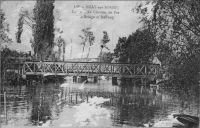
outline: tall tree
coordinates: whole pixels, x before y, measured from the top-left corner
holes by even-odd
[[[90,47],[93,45],[95,38],[93,34],[94,33],[89,30],[92,28],[85,28],[87,29],[83,29],[82,31],[84,35],[82,36],[83,35],[78,36],[84,41],[80,43],[83,45],[82,55],[81,58],[83,58],[84,49],[85,49],[86,42],[89,42],[89,50],[87,55],[87,59],[88,58],[90,50]]]
[[[12,42],[12,40],[9,35],[9,30],[10,32],[9,28],[9,24],[7,23],[5,18],[5,14],[1,8],[0,10],[0,16],[1,14],[0,23],[0,40],[1,44],[10,43]]]
[[[100,61],[101,62],[110,63],[112,60],[112,53],[108,52],[101,52],[98,57]]]
[[[17,43],[21,43],[21,35],[23,31],[23,25],[24,19],[22,14],[21,13],[18,21],[18,30],[16,34],[16,37]]]
[[[9,36],[9,25],[6,21],[5,14],[1,8],[0,10],[0,17],[1,15],[0,20],[0,45],[1,45],[0,49],[1,53],[0,52],[1,59],[0,63],[1,69],[0,67],[1,72],[1,76],[2,86],[3,84],[3,80],[5,80],[5,74],[6,66],[8,65],[8,61],[9,59],[7,58],[13,55],[17,55],[15,54],[11,54],[15,52],[13,52],[9,49],[6,46],[6,44],[11,43],[12,43],[12,39]],[[5,45],[5,46],[4,48],[3,45]]]
[[[29,9],[26,8],[26,9],[22,7],[19,13],[18,26],[18,31],[16,33],[16,37],[17,43],[21,43],[21,37],[23,30],[23,25],[28,25],[33,31],[33,27],[35,23],[35,18],[33,14],[33,11]]]
[[[156,34],[157,41],[158,41],[160,45],[166,45],[166,43],[171,50],[172,50],[172,54],[175,55],[179,55],[179,53],[185,53],[189,52],[191,53],[196,52],[196,49],[200,47],[199,41],[200,31],[199,22],[200,24],[200,7],[199,9],[200,2],[196,0],[188,0],[180,1],[174,0],[170,1],[166,1],[156,0],[158,1],[153,1],[154,5],[152,9],[154,14],[150,17],[148,19],[144,12],[143,16],[141,21],[147,26],[149,24]],[[142,9],[140,5],[138,8],[138,12],[142,12],[143,9]],[[145,4],[150,5],[150,1]]]
[[[155,40],[155,35],[148,29],[138,29],[138,30],[130,35],[129,36],[128,38],[124,37],[123,38],[119,38],[118,43],[115,48],[114,53],[118,58],[119,56],[119,62],[134,63],[150,63],[151,60],[156,51],[157,45],[156,38]]]
[[[123,38],[119,37],[118,42],[115,49],[114,50],[114,54],[118,59],[119,57],[119,62],[123,62],[128,63],[128,54],[127,47],[128,49],[127,38],[125,37],[121,37]]]
[[[59,36],[56,41],[56,45],[58,46],[58,60],[62,60],[59,58],[61,58],[62,50],[64,55],[65,51],[65,45],[66,43],[64,39],[60,36]],[[62,48],[63,46],[63,50]]]
[[[143,29],[139,30],[136,30],[136,32],[129,36],[127,40],[128,47],[127,50],[129,51],[128,55],[130,64],[131,63],[150,63],[150,62],[156,51],[157,46],[157,42],[153,33],[150,29]]]
[[[99,57],[100,55],[100,63],[101,61],[101,60],[102,56],[101,58],[103,48],[107,48],[105,49],[110,50],[106,45],[110,40],[107,32],[105,31],[103,31],[103,35],[104,33],[103,38],[101,41],[101,51]]]
[[[95,38],[93,34],[93,32],[89,31],[88,36],[89,47],[88,50],[87,59],[89,57],[90,49],[93,44],[94,44]]]
[[[159,43],[159,47],[157,55],[160,59],[161,57],[162,64],[170,75],[169,77],[173,86],[185,86],[188,88],[193,87],[190,85],[194,85],[198,83],[198,76],[200,57],[199,51],[200,51],[200,10],[199,5],[200,7],[200,1],[196,0],[186,0],[182,1],[178,0],[165,1],[159,0],[155,0],[150,2],[147,2],[145,6],[154,5],[149,9],[153,10],[153,15],[149,16],[146,15],[147,13],[141,5],[136,8],[137,11],[143,14],[141,20],[144,24],[144,26],[150,26],[153,31],[157,34],[156,39]]]
[[[33,33],[35,45],[34,50],[35,55],[36,53],[36,58],[39,60],[48,60],[51,56],[53,52],[54,42],[54,18],[53,14],[54,6],[54,0],[47,1],[45,0],[37,0],[36,4],[33,11],[35,19],[35,24],[33,27],[34,30]]]

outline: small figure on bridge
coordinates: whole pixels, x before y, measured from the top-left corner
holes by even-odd
[[[39,64],[38,62],[38,69],[42,69],[42,62],[41,60]]]

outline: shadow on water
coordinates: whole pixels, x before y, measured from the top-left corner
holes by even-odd
[[[90,99],[96,97],[102,97],[110,100],[105,102],[100,105],[101,108],[104,108],[109,111],[110,114],[109,119],[96,119],[98,126],[128,126],[143,127],[150,122],[154,122],[155,124],[159,122],[168,120],[168,116],[174,113],[182,113],[196,116],[199,112],[199,101],[198,92],[197,95],[187,95],[183,94],[177,95],[176,90],[173,93],[166,91],[168,89],[153,87],[143,87],[139,85],[135,85],[131,83],[122,84],[122,83],[118,86],[113,86],[110,81],[106,80],[102,80],[100,84],[86,83],[81,83],[65,82],[65,86],[61,83],[58,82],[54,83],[44,83],[36,82],[31,85],[26,85],[14,86],[10,85],[6,87],[7,95],[7,124],[17,126],[30,126],[43,125],[48,123],[49,126],[62,126],[58,124],[66,124],[66,120],[74,119],[73,115],[77,114],[76,110],[73,106],[80,106],[81,104],[89,102]],[[74,123],[69,124],[69,121],[67,126],[78,126],[78,122],[74,121]],[[3,107],[0,116],[3,118],[5,117]],[[2,101],[1,103],[2,107],[5,104]],[[1,123],[5,123],[5,120],[1,120]],[[80,89],[81,85],[85,88]]]

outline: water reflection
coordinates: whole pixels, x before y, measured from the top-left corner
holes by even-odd
[[[163,121],[169,121],[169,116],[173,113],[182,113],[197,116],[199,107],[198,100],[198,96],[194,95],[178,95],[170,93],[161,88],[149,88],[142,86],[130,84],[122,84],[118,86],[113,86],[111,80],[102,80],[99,84],[85,83],[74,83],[73,80],[66,78],[65,83],[45,83],[47,84],[36,83],[32,85],[11,86],[7,86],[7,125],[22,126],[58,126],[62,127],[75,126],[127,126],[144,127],[154,121],[154,126],[163,124]],[[2,106],[1,116],[4,119],[0,122],[5,124],[5,112]],[[89,104],[96,98],[96,102],[102,99],[109,99],[104,102]],[[4,102],[0,102],[3,107]]]

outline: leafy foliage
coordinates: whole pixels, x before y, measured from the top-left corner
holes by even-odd
[[[110,63],[112,60],[112,53],[108,52],[101,52],[98,58],[99,58],[100,62]]]
[[[6,44],[11,43],[12,43],[12,39],[9,36],[9,25],[6,21],[5,16],[5,12],[4,14],[3,10],[0,10],[1,17],[0,24],[0,35],[1,51],[1,59],[0,63],[1,61],[0,67],[1,65],[1,75],[2,85],[3,85],[6,79],[10,77],[9,75],[4,75],[6,74],[6,70],[10,63],[13,67],[12,63],[13,65],[17,60],[14,58],[21,57],[25,57],[25,53],[27,57],[27,53],[20,52],[13,50],[9,49]],[[5,77],[6,76],[8,77]]]
[[[171,83],[171,85],[175,86],[186,87],[186,89],[193,87],[190,85],[197,85],[198,80],[197,79],[199,68],[199,64],[200,32],[200,1],[194,0],[186,0],[182,1],[176,0],[168,1],[156,0],[158,1],[147,2],[146,5],[149,5],[150,3],[154,3],[153,9],[153,15],[150,16],[150,18],[147,18],[147,13],[143,10],[141,5],[137,7],[136,11],[142,14],[141,22],[143,22],[145,27],[150,26],[152,30],[157,34],[156,39],[158,42],[158,48],[157,57],[161,60],[163,68],[170,74],[169,76]]]
[[[128,52],[130,51],[127,51],[128,47],[129,43],[128,45],[127,38],[125,37],[120,38],[119,36],[118,42],[115,49],[114,50],[114,54],[118,59],[119,57],[119,62],[129,63],[128,62]]]
[[[21,9],[19,16],[18,25],[18,31],[16,34],[16,38],[18,43],[21,43],[21,35],[23,31],[23,25],[25,24],[29,26],[32,29],[33,33],[33,39],[30,40],[30,43],[32,43],[32,47],[35,55],[35,58],[38,60],[50,60],[54,53],[53,54],[54,40],[54,18],[53,14],[54,6],[54,2],[53,0],[49,1],[41,0],[37,0],[36,4],[33,10],[26,9],[22,8]]]
[[[62,49],[61,49],[63,46],[63,55],[65,52],[65,45],[66,43],[64,39],[60,36],[56,39],[56,44],[58,47],[58,54],[57,58],[60,60]]]
[[[9,24],[6,22],[5,15],[5,14],[1,8],[0,10],[0,16],[1,14],[0,23],[0,40],[1,44],[10,43],[12,42],[12,40],[9,36],[9,30],[10,32],[9,28]]]
[[[54,1],[51,1],[37,0],[37,2],[33,11],[33,12],[35,19],[35,23],[36,23],[33,27],[34,30],[33,33],[35,45],[34,50],[35,55],[36,53],[36,58],[39,60],[46,60],[50,59],[53,51],[54,43],[54,18],[53,13],[54,5]]]
[[[23,31],[23,25],[28,25],[33,31],[33,27],[35,24],[35,18],[33,12],[33,10],[30,10],[26,8],[27,9],[21,8],[19,15],[18,24],[18,30],[16,34],[16,37],[17,43],[21,43],[21,35]]]
[[[88,38],[89,43],[89,47],[87,57],[88,59],[89,55],[91,46],[94,44],[95,38],[93,34],[94,33],[90,31],[89,33],[88,31],[88,36],[89,40]]]
[[[23,31],[23,24],[24,20],[23,22],[24,18],[23,15],[20,15],[20,17],[18,21],[18,30],[16,34],[16,37],[17,43],[21,43],[21,35]]]
[[[23,52],[19,52],[14,50],[10,50],[9,48],[5,47],[1,49],[1,66],[0,64],[1,68],[1,75],[2,83],[6,81],[4,81],[5,79],[5,74],[7,74],[5,70],[9,67],[7,66],[14,66],[13,64],[19,61],[20,63],[20,60],[14,59],[20,57],[24,58],[27,57],[28,54]],[[2,79],[3,77],[4,79],[4,80]]]
[[[101,49],[106,48],[108,51],[109,49],[106,45],[110,40],[107,32],[105,31],[103,31],[103,35],[104,33],[103,38],[101,41],[102,45],[101,44]]]
[[[84,41],[81,43],[83,46],[82,54],[83,52],[84,53],[85,46],[87,41],[88,41],[89,45],[89,47],[87,57],[88,58],[90,51],[90,47],[94,44],[95,38],[93,34],[94,33],[89,30],[92,28],[85,28],[87,29],[83,29],[82,31],[84,35],[82,36],[83,35],[78,36]],[[83,59],[83,54],[82,55],[81,59],[82,57]]]
[[[99,56],[100,56],[100,62],[101,62],[101,59],[102,57],[104,58],[103,55],[101,55],[102,53],[103,48],[106,48],[107,50],[111,50],[106,45],[110,41],[108,34],[106,31],[103,31],[103,33],[104,35],[103,35],[103,39],[101,40],[101,51]],[[102,60],[105,61],[105,60]],[[101,56],[102,56],[102,57]]]
[[[155,53],[156,52],[157,44],[156,40],[155,39],[155,35],[148,29],[139,29],[135,31],[137,32],[131,34],[128,38],[124,37],[123,38],[119,38],[118,43],[115,48],[114,53],[118,58],[119,56],[119,62],[134,63],[150,63],[151,59]]]

